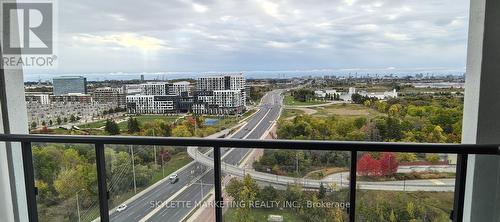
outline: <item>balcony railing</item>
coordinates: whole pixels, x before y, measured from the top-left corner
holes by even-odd
[[[223,221],[222,207],[221,160],[221,148],[254,148],[300,150],[323,150],[348,151],[351,155],[350,165],[349,198],[349,221],[355,221],[356,189],[357,156],[358,152],[397,152],[457,154],[457,163],[454,196],[453,212],[450,216],[453,221],[463,221],[463,215],[464,197],[468,154],[500,155],[500,149],[498,145],[441,144],[386,143],[366,142],[308,141],[274,140],[249,140],[227,139],[179,138],[143,137],[79,136],[28,135],[0,134],[0,142],[21,142],[29,219],[34,222],[38,221],[36,197],[37,191],[35,184],[32,154],[32,143],[67,143],[90,144],[95,146],[97,174],[99,211],[101,221],[109,221],[109,210],[108,206],[109,192],[106,181],[104,144],[125,145],[145,145],[213,147],[213,161],[215,196],[215,217],[217,222]]]

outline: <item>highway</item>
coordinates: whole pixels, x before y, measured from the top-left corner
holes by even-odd
[[[185,218],[194,206],[181,203],[194,203],[201,200],[201,192],[205,195],[213,188],[213,170],[194,161],[178,171],[179,181],[171,185],[167,180],[162,181],[159,185],[140,194],[126,202],[128,208],[122,212],[111,211],[110,218],[111,221],[125,222],[132,221],[180,221]],[[244,139],[259,139],[276,120],[280,115],[282,103],[281,91],[273,91],[266,94],[262,99],[260,109],[248,120],[247,124],[240,128],[231,138]],[[221,150],[221,155],[225,164],[237,165],[245,156],[250,149],[229,149],[225,148]]]

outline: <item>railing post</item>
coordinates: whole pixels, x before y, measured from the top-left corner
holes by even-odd
[[[221,165],[221,160],[220,147],[214,147],[213,153],[214,161],[214,173],[215,195],[215,214],[216,222],[222,222],[223,220],[222,210],[223,202],[222,196]]]
[[[97,171],[98,187],[99,202],[100,214],[100,221],[105,222],[109,222],[108,196],[108,192],[106,182],[106,176],[105,159],[104,144],[97,143],[99,144],[95,144],[96,160]]]
[[[456,177],[455,181],[454,202],[452,214],[452,221],[457,222],[463,222],[464,199],[465,193],[467,166],[468,156],[467,154],[457,154]]]
[[[27,198],[28,216],[30,222],[37,222],[38,220],[36,197],[37,194],[35,184],[34,172],[32,156],[32,149],[31,142],[22,142],[21,145],[23,162],[23,166],[25,183],[26,194]]]
[[[352,152],[351,150],[351,160],[349,186],[350,201],[349,204],[349,220],[350,222],[354,222],[356,218],[355,219],[356,199],[356,182],[357,162],[357,151],[353,150]]]

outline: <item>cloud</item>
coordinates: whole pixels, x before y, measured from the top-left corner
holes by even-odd
[[[344,2],[347,6],[351,6],[355,4],[354,3],[357,1],[355,0],[344,0]]]
[[[86,45],[93,45],[97,47],[109,48],[118,49],[123,49],[127,48],[136,49],[142,51],[155,51],[168,48],[164,40],[148,36],[144,36],[133,33],[115,33],[113,34],[102,35],[84,34],[80,34],[73,36],[72,40],[73,39],[78,46],[79,44]]]
[[[273,47],[271,48],[285,49],[293,47],[293,44],[292,43],[282,42],[273,41],[269,41],[265,44],[268,46]]]
[[[387,33],[384,33],[384,36],[389,39],[399,41],[407,41],[412,39],[406,34],[398,33],[385,32]]]
[[[444,1],[426,0],[415,1],[411,0],[254,0],[244,1],[210,0],[151,0],[145,1],[123,0],[90,1],[72,0],[59,1],[58,29],[60,58],[67,61],[60,64],[58,72],[82,67],[80,71],[102,69],[102,65],[97,65],[102,58],[119,58],[120,62],[109,64],[109,69],[146,71],[171,70],[225,70],[300,69],[338,67],[428,67],[432,66],[447,67],[464,67],[467,40],[468,0],[448,0]],[[152,52],[158,62],[140,64],[135,52],[139,55]],[[92,55],[84,67],[68,61],[82,61],[79,57],[84,54]]]
[[[257,2],[265,13],[273,17],[278,18],[280,17],[279,9],[279,5],[276,3],[272,1],[266,0],[257,0]]]
[[[208,7],[204,5],[196,3],[192,3],[192,6],[195,11],[199,13],[204,13],[208,11]]]

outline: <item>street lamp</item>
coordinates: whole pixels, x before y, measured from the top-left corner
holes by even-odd
[[[137,193],[136,178],[135,169],[134,156],[133,145],[131,145],[130,148],[131,153],[132,165],[133,175],[134,191],[135,195]]]
[[[163,179],[165,177],[164,164],[164,156],[162,153],[161,157],[162,163],[162,169]]]
[[[77,211],[78,218],[78,222],[81,222],[80,208],[79,203],[79,192],[84,191],[86,190],[84,189],[82,189],[76,192],[76,194]]]

